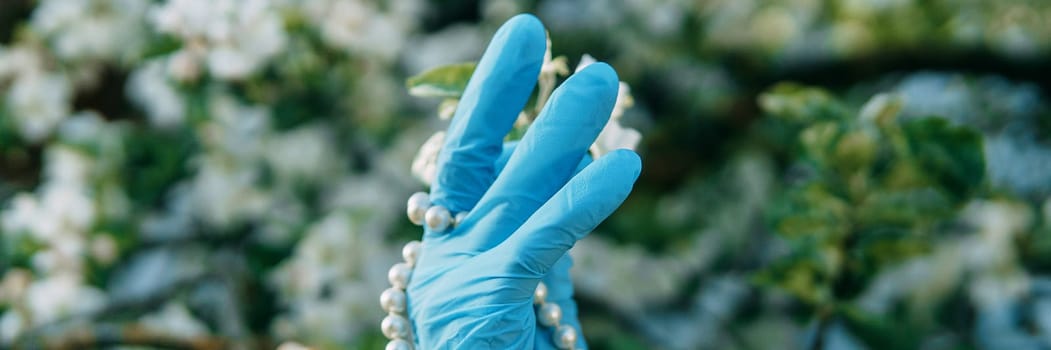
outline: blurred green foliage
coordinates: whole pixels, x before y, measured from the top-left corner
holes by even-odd
[[[980,134],[968,127],[951,125],[944,119],[936,117],[907,120],[896,118],[900,103],[885,95],[878,95],[858,112],[851,112],[823,90],[792,85],[780,85],[760,96],[760,104],[769,116],[790,123],[797,131],[798,159],[805,175],[791,183],[769,208],[767,219],[772,230],[788,239],[792,253],[757,274],[757,282],[783,288],[820,310],[836,310],[870,286],[868,281],[886,267],[930,251],[940,225],[953,218],[963,204],[979,191],[984,179],[984,166]]]

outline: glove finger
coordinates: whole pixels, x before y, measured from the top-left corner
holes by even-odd
[[[453,212],[470,210],[491,184],[495,176],[493,163],[501,153],[503,140],[527,101],[536,83],[546,49],[546,34],[540,21],[531,15],[519,15],[509,20],[498,30],[477,66],[464,91],[448,130],[445,142],[437,160],[438,169],[436,179],[431,190],[431,202],[445,206]]]
[[[470,214],[462,225],[469,228],[476,225],[487,229],[474,231],[487,233],[464,238],[461,249],[465,251],[482,252],[500,243],[558,190],[570,178],[586,152],[608,120],[616,98],[619,82],[616,74],[609,65],[596,63],[573,75],[557,89],[537,120],[531,125],[488,192],[483,197],[474,211],[485,215]]]
[[[552,266],[580,239],[591,231],[620,205],[630,192],[641,170],[641,162],[637,154],[629,150],[616,150],[597,160],[575,176],[504,242],[487,253],[504,258],[509,270],[504,272],[518,276],[540,278],[546,275]]]
[[[563,311],[562,324],[569,325],[581,333],[581,328],[577,312],[577,306],[573,299],[574,292],[570,272],[572,261],[570,254],[565,254],[541,281],[548,287],[548,301],[557,303]],[[537,327],[536,349],[557,349],[553,339],[553,330],[548,327]],[[512,141],[504,143],[504,150],[495,164],[496,174],[500,174],[506,165],[519,141]],[[575,175],[592,163],[592,159],[589,155],[585,155],[572,173]],[[585,340],[582,335],[578,337],[576,349],[587,349]],[[529,285],[527,289],[535,289],[535,285]]]
[[[518,141],[505,142],[503,151],[500,156],[494,164],[495,172],[498,176],[502,172],[516,147],[517,147]],[[592,158],[586,153],[573,172],[573,175],[577,174],[590,164],[592,163]]]

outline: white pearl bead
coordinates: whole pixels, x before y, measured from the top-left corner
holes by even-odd
[[[467,216],[467,212],[460,212],[455,216],[453,222],[453,226],[457,226],[461,224],[465,220]]]
[[[546,286],[542,281],[537,286],[534,295],[534,304],[541,304],[545,301],[548,294],[548,290]]]
[[[554,334],[554,341],[557,347],[561,349],[573,349],[577,341],[578,335],[576,329],[571,326],[567,325],[563,325],[558,327]]]
[[[434,232],[443,232],[448,228],[452,220],[450,212],[445,207],[436,205],[430,207],[426,212],[424,221],[429,229]]]
[[[386,345],[385,350],[412,350],[412,345],[408,341],[401,339],[393,339]]]
[[[389,339],[406,339],[408,336],[410,327],[407,319],[399,315],[393,314],[388,314],[383,320],[381,324],[381,329],[384,335]]]
[[[402,252],[402,256],[408,265],[414,267],[416,263],[422,249],[422,242],[415,240],[409,242],[403,247]]]
[[[555,303],[546,303],[541,304],[538,316],[540,323],[546,326],[553,327],[558,325],[560,321],[562,316],[562,312],[559,306]]]
[[[405,263],[397,263],[391,267],[391,268],[388,272],[388,278],[390,283],[395,288],[404,290],[407,287],[412,271],[411,267]]]
[[[405,292],[402,290],[394,288],[388,288],[380,295],[380,303],[384,310],[389,313],[404,313],[406,310],[406,304],[407,298]]]
[[[430,206],[430,202],[428,194],[424,192],[417,192],[410,196],[407,203],[407,215],[410,221],[417,225],[421,225],[423,224],[426,212]]]

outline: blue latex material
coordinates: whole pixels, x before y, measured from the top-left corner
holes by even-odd
[[[567,251],[617,208],[628,195],[640,172],[641,162],[634,152],[620,149],[591,162],[586,151],[608,120],[618,92],[618,78],[612,67],[598,62],[575,74],[559,87],[519,143],[504,145],[503,140],[535,87],[546,47],[545,29],[535,17],[520,14],[503,25],[493,38],[469,82],[449,128],[444,146],[438,158],[439,171],[430,191],[432,203],[448,207],[453,212],[470,211],[464,222],[445,232],[424,231],[423,250],[408,287],[409,313],[419,349],[554,349],[552,330],[537,323],[532,294],[541,279],[549,288],[548,301],[558,303],[564,314],[562,322],[580,330],[569,272],[572,262]],[[581,332],[577,347],[583,350],[586,346]]]

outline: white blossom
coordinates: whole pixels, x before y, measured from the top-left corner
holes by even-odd
[[[168,56],[168,74],[174,79],[178,81],[187,82],[194,81],[198,79],[202,72],[202,66],[200,57],[192,50],[187,49],[183,49],[175,52]]]
[[[337,168],[336,160],[341,157],[333,151],[337,149],[333,140],[333,136],[320,126],[314,125],[299,128],[272,136],[267,141],[264,157],[278,176],[287,179],[304,179],[317,180],[332,175]]]
[[[634,150],[641,139],[641,133],[632,128],[625,127],[617,120],[611,118],[600,133],[590,148],[590,152],[595,159],[617,149],[629,149]]]
[[[29,141],[34,143],[42,141],[52,132],[63,119],[69,116],[72,102],[73,90],[70,82],[64,75],[56,73],[32,71],[27,71],[18,75],[7,93],[6,100],[6,105],[22,136]]]
[[[0,278],[0,303],[11,303],[22,298],[31,282],[32,276],[28,270],[20,268],[13,268],[5,272]]]
[[[422,10],[422,3],[414,0],[385,3],[363,0],[308,0],[300,2],[294,2],[292,8],[302,12],[316,28],[327,45],[361,56],[376,58],[385,61],[391,61],[401,52],[409,31],[415,27],[417,15]]]
[[[257,169],[240,165],[219,155],[212,155],[199,158],[197,172],[192,184],[192,191],[195,205],[194,211],[208,223],[217,227],[228,227],[232,224],[261,215],[269,205],[269,196],[258,187],[256,183],[260,175]]]
[[[24,329],[29,327],[27,326],[23,314],[13,310],[8,310],[0,315],[0,345],[12,343],[15,339]]]
[[[37,195],[22,193],[15,196],[10,205],[2,214],[4,231],[26,231],[42,241],[63,242],[58,238],[81,232],[89,227],[95,217],[95,206],[85,185],[83,177],[87,176],[90,168],[85,159],[75,151],[64,147],[53,147],[48,154],[48,164],[46,171],[50,180],[42,187]]]
[[[207,145],[209,151],[223,154],[234,159],[239,163],[246,163],[258,160],[265,149],[266,138],[271,134],[269,109],[264,106],[241,103],[231,96],[222,92],[213,92],[209,98],[209,112],[211,119],[199,128],[199,137],[203,143]]]
[[[0,82],[26,72],[37,72],[42,71],[41,65],[43,61],[38,52],[28,47],[20,46],[5,47],[0,44]]]
[[[92,258],[103,265],[108,265],[114,262],[118,257],[119,253],[117,243],[110,234],[98,234],[92,237],[89,250]]]
[[[387,286],[386,269],[397,260],[396,248],[385,245],[377,231],[368,230],[367,222],[337,211],[329,213],[323,219],[311,226],[303,240],[296,246],[293,257],[278,267],[270,277],[270,281],[275,286],[282,301],[290,310],[275,327],[292,329],[274,329],[275,333],[291,332],[317,339],[335,339],[346,342],[382,318],[384,312],[375,306],[374,296],[381,292]]]
[[[144,34],[145,22],[143,18],[149,2],[135,0],[83,0],[79,1],[57,0],[46,0],[39,3],[32,16],[31,28],[46,37],[55,54],[60,58],[68,61],[97,60],[125,61],[137,52],[145,41]]]
[[[146,63],[131,73],[127,83],[126,92],[130,100],[140,107],[145,110],[150,123],[160,128],[169,128],[179,126],[184,122],[186,109],[183,97],[176,89],[168,79],[163,61],[155,60]]]
[[[85,285],[78,275],[67,274],[61,274],[34,281],[28,288],[26,296],[25,305],[32,315],[33,326],[45,324],[61,317],[76,314],[82,314],[96,311],[103,306],[106,299],[104,294],[98,289]]]
[[[267,141],[271,136],[268,110],[260,106],[242,104],[232,97],[221,92],[213,92],[210,98],[210,119],[198,128],[198,136],[206,150],[193,159],[195,173],[190,184],[193,211],[207,223],[216,227],[225,227],[249,219],[260,217],[273,203],[273,195],[258,185],[262,175],[261,165],[264,160]]]
[[[198,57],[204,61],[212,75],[221,80],[242,80],[258,71],[284,49],[287,41],[283,20],[270,1],[264,0],[171,0],[151,11],[152,24],[158,31],[180,37],[188,49],[196,51],[178,58],[177,65],[173,70],[176,78],[185,79],[191,76],[193,64],[184,60]]]
[[[427,185],[434,183],[437,174],[437,159],[445,140],[445,132],[439,131],[428,138],[420,148],[411,165],[411,170],[414,176],[424,184]]]
[[[80,187],[85,186],[87,181],[95,170],[93,161],[89,156],[78,150],[70,147],[54,146],[48,149],[47,157],[47,166],[45,170],[46,178],[49,182]]]

